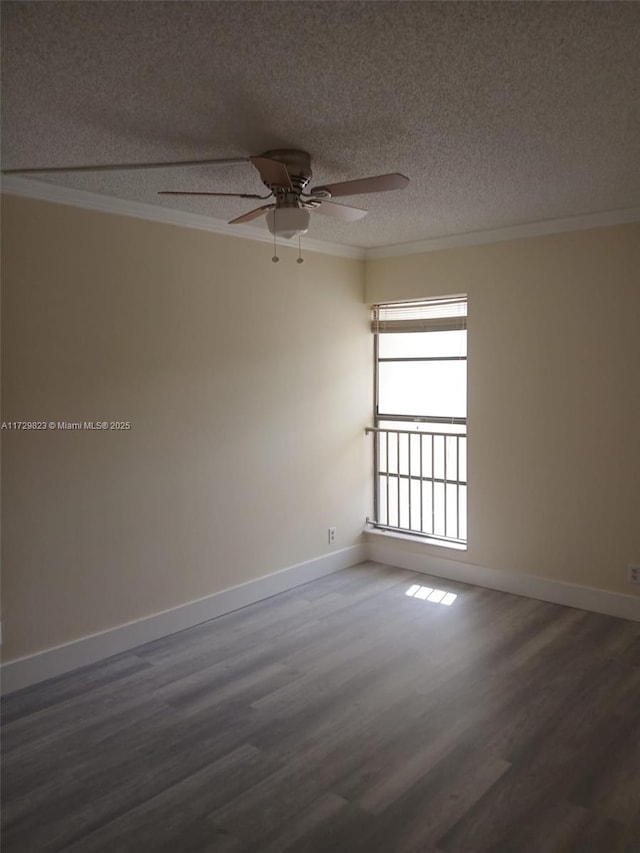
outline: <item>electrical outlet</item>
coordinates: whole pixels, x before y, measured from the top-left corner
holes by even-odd
[[[336,533],[336,529],[335,527],[332,527],[328,528],[328,543],[331,544],[335,543]]]
[[[628,579],[630,583],[640,584],[640,564],[628,564]]]

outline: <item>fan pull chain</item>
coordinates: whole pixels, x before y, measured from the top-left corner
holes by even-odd
[[[298,244],[299,254],[297,260],[297,264],[301,264],[305,261],[304,260],[301,255],[301,239],[299,235],[298,237]]]
[[[274,240],[274,254],[272,258],[272,262],[278,262],[279,260],[277,253],[276,237],[277,227],[276,223],[277,211],[277,206],[274,210],[274,232],[273,236]]]

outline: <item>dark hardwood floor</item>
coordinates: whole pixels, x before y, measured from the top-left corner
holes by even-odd
[[[6,697],[2,704],[2,853],[367,853],[640,853],[640,624],[376,565],[363,564],[82,670]],[[445,606],[405,595],[412,583],[458,593],[454,604]]]

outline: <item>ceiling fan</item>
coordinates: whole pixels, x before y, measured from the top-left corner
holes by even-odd
[[[409,179],[403,175],[395,173],[317,186],[306,192],[312,176],[310,155],[304,151],[292,149],[268,150],[260,155],[246,158],[160,163],[38,168],[32,169],[11,169],[4,172],[28,174],[36,173],[110,171],[212,165],[227,165],[250,162],[257,170],[269,193],[265,195],[246,193],[212,192],[160,191],[159,195],[166,195],[245,198],[270,201],[230,221],[229,224],[247,223],[265,214],[269,232],[280,237],[289,238],[306,233],[309,227],[311,212],[318,212],[346,222],[358,221],[368,213],[364,209],[336,203],[331,200],[335,197],[402,189],[408,185]]]

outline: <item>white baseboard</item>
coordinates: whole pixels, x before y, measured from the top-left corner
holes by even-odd
[[[183,630],[308,582],[364,561],[366,557],[366,545],[355,545],[293,566],[171,609],[31,655],[5,663],[1,668],[2,693],[6,694],[131,649],[143,644]]]
[[[180,631],[366,560],[394,566],[425,574],[636,621],[640,621],[640,598],[535,576],[513,573],[426,554],[420,554],[402,549],[392,539],[378,535],[367,535],[368,543],[349,547],[293,566],[172,609],[6,663],[0,668],[2,693],[6,694],[129,650],[143,644]]]
[[[453,580],[536,599],[640,622],[640,597],[607,591],[589,587],[557,581],[541,577],[494,569],[428,554],[419,554],[404,549],[392,540],[380,541],[383,537],[378,534],[368,534],[367,555],[369,560],[441,578]]]

